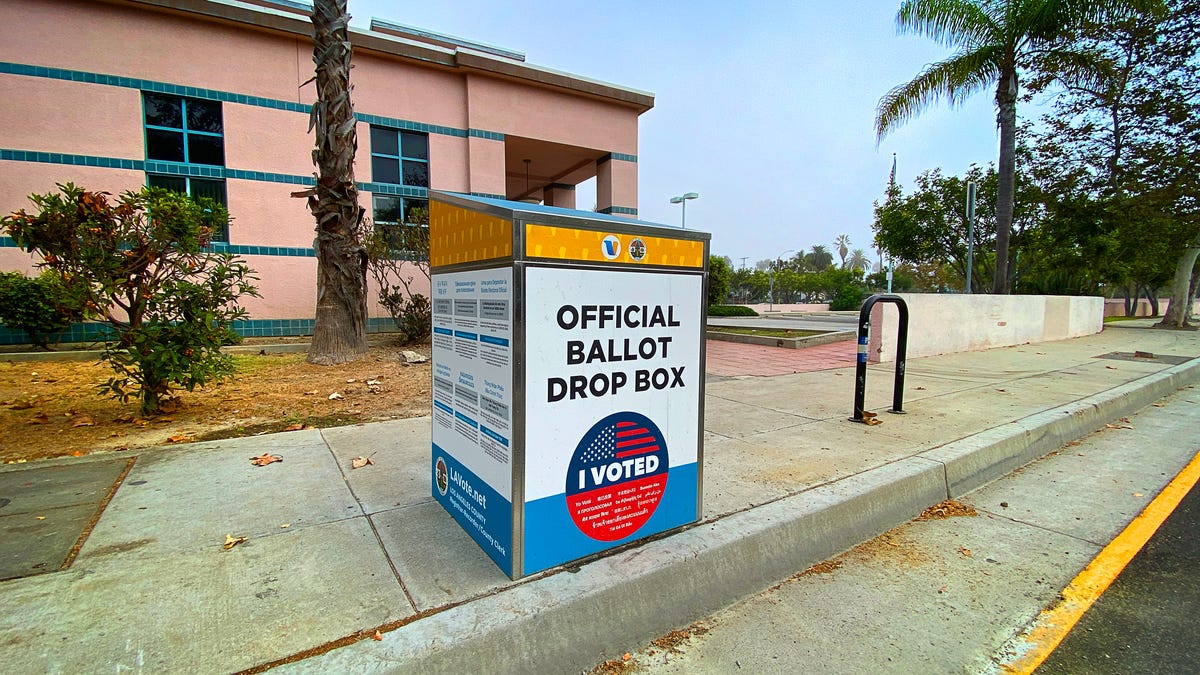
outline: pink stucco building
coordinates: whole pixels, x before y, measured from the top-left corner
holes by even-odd
[[[314,222],[303,201],[289,195],[312,182],[312,137],[306,132],[314,94],[311,33],[306,4],[287,0],[7,0],[0,7],[5,34],[0,50],[0,209],[29,208],[27,194],[51,192],[62,181],[113,193],[159,185],[224,200],[234,219],[220,248],[240,255],[260,274],[262,298],[245,302],[253,319],[240,327],[245,335],[283,335],[311,332],[315,293]],[[512,199],[531,199],[574,209],[576,185],[595,176],[597,211],[636,217],[638,117],[653,106],[653,95],[529,64],[520,53],[372,18],[370,29],[352,28],[354,98],[359,149],[355,169],[363,205],[378,224],[401,226],[407,209],[424,204],[428,188]],[[33,270],[34,259],[0,236],[0,270]],[[374,306],[372,326],[387,327],[386,312]],[[21,337],[0,328],[0,343]]]

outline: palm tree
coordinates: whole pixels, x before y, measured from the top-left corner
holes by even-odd
[[[316,220],[317,294],[314,332],[308,356],[309,363],[328,365],[355,360],[367,352],[366,327],[366,254],[357,234],[364,211],[360,205],[352,167],[357,146],[354,114],[350,94],[351,49],[348,34],[347,0],[314,0],[312,12],[317,98],[310,121],[310,130],[316,129],[316,149],[313,156],[318,172],[315,187],[294,195],[308,197],[308,205]]]
[[[836,238],[834,243],[837,248],[841,261],[841,265],[844,269],[846,265],[846,257],[849,251],[850,240],[848,235],[842,234]]]
[[[869,270],[871,263],[866,254],[865,250],[861,249],[854,249],[850,255],[849,259],[843,263],[843,267],[849,266],[852,269],[865,271]]]
[[[824,245],[817,244],[811,247],[810,252],[805,255],[805,259],[811,269],[818,272],[824,270],[832,264],[833,256]]]
[[[932,102],[943,98],[956,106],[980,90],[994,85],[1000,136],[998,189],[996,209],[996,263],[993,293],[1009,293],[1008,250],[1013,217],[1016,145],[1016,109],[1021,74],[1037,67],[1049,57],[1066,68],[1086,75],[1090,63],[1085,54],[1072,50],[1065,40],[1086,22],[1101,22],[1160,5],[1156,0],[904,0],[896,16],[900,32],[922,34],[956,50],[950,58],[930,65],[912,80],[893,89],[882,98],[877,106],[875,126],[878,140],[916,116]]]

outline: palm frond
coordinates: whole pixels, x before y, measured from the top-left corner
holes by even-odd
[[[946,46],[957,47],[965,49],[995,41],[998,27],[994,19],[975,2],[968,0],[906,0],[897,12],[896,23],[899,32],[924,35]]]
[[[972,95],[994,83],[1001,74],[1000,62],[1001,50],[995,47],[986,47],[968,52],[961,52],[948,59],[928,66],[914,79],[891,90],[879,102],[876,112],[875,127],[878,140],[916,116],[931,104],[944,98],[953,106],[959,105]]]

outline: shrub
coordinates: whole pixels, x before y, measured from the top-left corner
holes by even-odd
[[[17,272],[0,272],[0,323],[11,329],[23,330],[34,344],[48,350],[52,341],[56,342],[58,336],[74,322],[83,318],[82,305],[72,297],[60,275],[52,270],[44,270],[39,276],[31,278]]]
[[[730,267],[724,258],[716,256],[710,256],[709,267],[707,278],[707,304],[711,306],[718,305],[725,300],[729,290],[732,273]]]
[[[378,225],[373,227],[364,219],[366,230],[362,235],[367,255],[367,267],[379,289],[378,301],[389,313],[404,342],[416,342],[428,339],[432,326],[432,313],[430,300],[422,294],[412,292],[412,285],[416,278],[414,271],[424,276],[427,284],[430,278],[429,252],[428,209],[417,207],[409,210],[405,216],[411,223],[399,225]]]
[[[751,317],[758,316],[757,312],[748,307],[737,305],[713,305],[708,308],[708,317],[715,317],[747,316]]]
[[[253,271],[234,256],[207,251],[213,233],[229,223],[225,208],[209,199],[193,200],[189,196],[153,187],[112,198],[108,193],[87,191],[68,183],[59,187],[59,192],[30,196],[37,213],[16,212],[1,221],[19,247],[42,255],[42,265],[59,274],[67,294],[113,330],[116,339],[107,343],[103,356],[117,372],[100,390],[124,401],[137,396],[144,414],[157,414],[170,399],[173,386],[189,390],[232,376],[232,360],[220,351],[221,343],[233,340],[232,322],[247,315],[237,302],[241,295],[256,295]]]

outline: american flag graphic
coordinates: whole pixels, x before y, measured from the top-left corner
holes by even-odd
[[[594,540],[613,541],[627,537],[638,531],[651,517],[664,495],[668,478],[669,465],[665,438],[658,426],[646,416],[634,411],[625,411],[612,414],[596,422],[580,440],[569,464],[565,488],[567,510],[579,530]]]
[[[634,421],[622,420],[601,429],[579,458],[586,465],[607,462],[656,451],[660,449],[657,438],[646,426]]]

